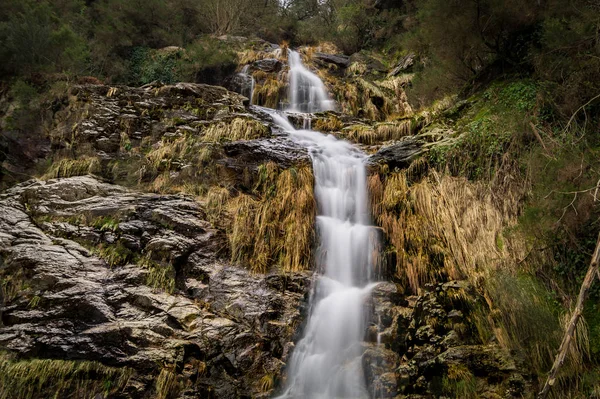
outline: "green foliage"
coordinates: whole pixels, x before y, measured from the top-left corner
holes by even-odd
[[[37,89],[28,83],[23,80],[19,79],[11,86],[10,91],[11,96],[20,107],[28,108],[31,101],[35,99],[38,94]]]
[[[83,157],[79,159],[61,159],[52,163],[42,178],[48,179],[55,178],[62,178],[85,175],[93,173],[97,173],[101,170],[100,160],[95,157]]]
[[[8,130],[31,131],[37,128],[40,121],[40,96],[37,89],[32,85],[24,80],[18,78],[11,86],[9,92],[16,106],[12,112],[5,118],[5,126]]]
[[[0,74],[26,74],[35,72],[58,71],[78,71],[86,61],[88,54],[85,42],[70,26],[59,18],[49,2],[28,0],[22,1],[10,0],[7,5],[3,5],[4,10],[0,12],[0,57],[3,61],[0,67]]]
[[[551,0],[547,9],[547,15],[540,27],[540,44],[532,53],[532,59],[537,74],[548,83],[548,99],[563,117],[569,117],[582,105],[600,92],[600,81],[597,77],[600,69],[600,46],[598,46],[597,28],[600,21],[600,6],[597,1],[576,0],[571,2],[562,2],[558,0]],[[596,111],[599,105],[596,101]]]
[[[433,147],[429,153],[429,161],[434,165],[442,169],[448,166],[453,174],[465,176],[471,179],[491,178],[496,169],[504,162],[507,152],[515,159],[525,146],[526,136],[522,131],[531,129],[526,122],[535,117],[538,88],[535,82],[527,80],[518,80],[494,84],[483,93],[469,100],[474,106],[460,117],[456,124],[459,130],[458,136],[452,140]]]
[[[545,372],[552,363],[552,352],[557,348],[561,338],[562,329],[558,322],[560,308],[555,298],[538,282],[527,274],[513,275],[507,272],[499,271],[486,278],[486,287],[492,307],[492,312],[488,320],[491,320],[491,327],[496,333],[497,338],[510,349],[518,351],[526,356],[530,365],[539,373]]]
[[[141,262],[141,266],[142,266],[148,269],[148,274],[146,280],[146,284],[156,290],[161,290],[168,293],[172,293],[175,289],[175,271],[170,262],[155,262],[146,257]]]
[[[134,252],[127,248],[120,242],[116,244],[101,244],[98,248],[94,248],[94,252],[96,252],[98,256],[106,261],[111,268],[118,266],[123,266],[129,263],[134,263],[139,256]]]
[[[445,394],[449,395],[457,399],[473,399],[478,398],[477,391],[477,386],[475,377],[469,369],[463,365],[457,364],[450,364],[447,373],[443,378],[442,383],[442,388]]]
[[[352,54],[359,51],[364,47],[368,45],[369,41],[373,39],[372,33],[376,21],[375,17],[376,11],[374,7],[369,5],[364,1],[357,0],[353,1],[347,1],[337,10],[336,19],[337,29],[333,30],[332,37],[334,42],[347,54]]]
[[[585,303],[583,316],[588,325],[590,348],[590,353],[593,358],[598,359],[600,355],[600,306],[597,301],[597,296],[594,294],[593,299],[589,300]]]
[[[534,81],[527,80],[519,80],[506,84],[505,86],[501,85],[499,87],[493,86],[484,93],[484,98],[489,100],[495,97],[498,104],[508,109],[513,108],[520,112],[524,113],[533,111],[536,104],[538,93],[538,88]]]
[[[183,80],[213,84],[217,84],[234,72],[237,66],[237,58],[236,54],[226,43],[210,38],[203,38],[196,41],[186,48],[185,56],[178,62],[177,69],[179,74]]]
[[[130,61],[129,71],[130,75],[127,81],[137,85],[143,85],[155,81],[159,81],[169,85],[179,80],[175,69],[177,64],[177,58],[181,55],[179,51],[172,53],[161,53],[153,51],[145,47],[137,47],[132,50]]]
[[[118,228],[119,224],[119,220],[114,217],[110,216],[104,216],[98,218],[91,223],[91,227],[92,226],[103,231],[116,231]]]

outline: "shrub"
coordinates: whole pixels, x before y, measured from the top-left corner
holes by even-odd
[[[211,84],[222,84],[225,78],[234,73],[237,66],[237,57],[235,52],[224,42],[210,38],[205,38],[196,41],[186,48],[185,56],[178,62],[177,71],[183,80]]]

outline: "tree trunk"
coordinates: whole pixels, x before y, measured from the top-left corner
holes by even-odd
[[[581,287],[576,306],[567,327],[552,368],[542,389],[538,395],[538,399],[545,399],[556,380],[558,372],[565,360],[569,348],[572,342],[577,324],[582,314],[584,302],[588,292],[593,282],[596,277],[600,278],[599,264],[600,254],[600,235],[599,235],[595,250],[593,255],[586,275]]]

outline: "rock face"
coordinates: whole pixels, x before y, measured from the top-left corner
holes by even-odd
[[[127,156],[130,149],[154,143],[162,139],[175,138],[189,131],[200,134],[203,127],[213,120],[219,120],[226,116],[246,113],[244,105],[248,103],[249,99],[220,87],[198,84],[180,83],[172,86],[148,85],[141,88],[100,86],[75,86],[68,92],[68,97],[63,100],[66,104],[53,115],[53,124],[49,128],[55,151],[68,147],[80,152],[86,151],[99,154],[108,159],[115,159]]]
[[[300,320],[300,312],[309,284],[309,276],[303,273],[255,275],[228,262],[223,234],[206,221],[203,205],[186,196],[143,194],[85,176],[47,181],[30,181],[12,188],[0,197],[0,277],[3,281],[0,302],[0,347],[20,357],[54,358],[76,360],[97,360],[107,365],[132,368],[137,372],[129,383],[124,397],[146,397],[156,389],[153,385],[156,375],[166,370],[173,373],[176,382],[169,397],[249,398],[261,396],[270,386],[257,383],[264,377],[268,380],[277,375],[285,359],[284,352]]]
[[[392,171],[397,168],[402,169],[408,167],[411,163],[414,160],[423,152],[422,143],[413,137],[407,137],[406,139],[391,145],[382,148],[368,159],[370,164],[384,164],[389,166]]]
[[[410,53],[405,56],[401,58],[398,62],[396,66],[389,74],[389,76],[396,76],[400,74],[401,73],[410,71],[410,70],[413,66],[415,64],[415,60],[416,56],[414,53]]]
[[[76,86],[53,104],[47,139],[35,157],[43,158],[50,140],[55,160],[49,176],[82,176],[25,182],[0,194],[0,373],[8,355],[11,362],[26,359],[63,359],[74,362],[93,360],[118,369],[134,370],[124,389],[111,397],[98,392],[96,398],[264,398],[271,395],[302,324],[310,283],[311,272],[253,274],[231,261],[230,246],[221,220],[235,217],[222,209],[219,197],[239,196],[249,206],[236,208],[242,214],[268,209],[275,185],[268,174],[293,168],[292,178],[311,161],[306,150],[280,133],[258,107],[248,107],[248,99],[219,87],[196,84],[150,85],[140,88],[93,85]],[[530,389],[523,367],[494,343],[481,344],[471,317],[478,294],[462,281],[430,286],[419,296],[405,296],[393,282],[377,284],[371,301],[365,305],[371,313],[362,360],[370,391],[379,398],[461,397],[465,387],[485,398],[527,397]],[[314,116],[314,127],[372,147],[371,165],[384,164],[392,170],[406,167],[445,134],[432,130],[416,137],[406,122],[370,124],[365,120],[331,112]],[[135,192],[132,188],[165,192],[175,186],[202,197]],[[281,61],[265,59],[255,68],[276,71]],[[341,66],[348,61],[345,57],[329,56],[326,61]],[[54,397],[54,392],[41,392],[39,397]],[[273,235],[281,234],[282,228],[274,226]],[[256,190],[261,181],[265,193]],[[156,183],[167,181],[166,189]],[[291,122],[305,122],[300,116]],[[380,148],[381,142],[393,144]]]
[[[281,71],[283,67],[283,63],[280,60],[273,58],[264,59],[255,61],[252,65],[255,69],[270,73],[277,72]]]
[[[333,64],[343,68],[347,68],[350,63],[350,57],[343,55],[336,55],[317,52],[313,54],[313,57],[322,62],[328,64]]]
[[[364,365],[371,384],[370,389],[380,398],[397,398],[464,397],[469,394],[487,398],[519,398],[532,396],[531,388],[526,378],[527,373],[523,365],[517,364],[511,355],[494,343],[481,344],[476,336],[476,329],[470,316],[473,311],[472,301],[480,300],[467,282],[450,282],[429,286],[421,296],[401,296],[394,283],[381,283],[373,290],[372,313],[372,326],[367,334],[372,346],[365,352]]]

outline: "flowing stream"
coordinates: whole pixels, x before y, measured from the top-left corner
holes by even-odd
[[[325,85],[317,75],[307,69],[303,64],[299,53],[294,51],[289,51],[288,55],[288,59],[290,70],[290,107],[289,111],[298,112],[306,112],[310,113],[329,110],[333,110],[335,103],[329,99]]]
[[[318,132],[306,129],[296,130],[285,116],[272,111],[271,115],[276,123],[289,133],[292,138],[308,148],[312,158],[315,177],[315,194],[318,206],[317,227],[319,237],[317,258],[318,272],[311,300],[309,313],[303,337],[297,344],[288,362],[287,381],[280,398],[297,399],[369,398],[362,365],[363,342],[367,315],[365,304],[371,291],[370,274],[376,251],[376,233],[370,222],[366,180],[365,155],[349,143]],[[332,103],[321,80],[303,66],[298,53],[290,51],[290,82],[291,112],[300,110],[314,112],[334,108]]]

